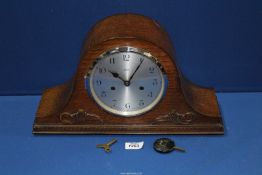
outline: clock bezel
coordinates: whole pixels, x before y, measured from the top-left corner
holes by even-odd
[[[157,58],[153,56],[150,52],[145,51],[145,50],[130,46],[120,46],[122,47],[117,47],[110,49],[107,51],[103,53],[97,58],[92,63],[84,77],[85,81],[85,87],[88,93],[99,107],[100,107],[105,111],[117,116],[124,117],[130,117],[139,116],[150,111],[160,103],[164,96],[165,95],[168,84],[168,79],[164,68]],[[92,80],[93,82],[93,77],[94,69],[96,65],[100,60],[105,58],[113,54],[120,53],[122,52],[131,52],[139,54],[146,57],[147,58],[154,62],[154,64],[158,67],[160,74],[162,84],[161,87],[160,91],[157,96],[150,104],[143,108],[138,110],[132,111],[122,111],[114,109],[104,103],[99,98],[96,94],[93,85]]]

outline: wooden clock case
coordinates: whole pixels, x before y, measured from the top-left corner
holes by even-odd
[[[144,16],[132,14],[121,14],[106,18],[96,24],[89,33],[84,43],[81,54],[81,58],[75,76],[67,83],[47,89],[43,94],[36,116],[33,127],[33,133],[50,134],[223,134],[223,125],[214,89],[204,88],[194,84],[185,78],[176,65],[174,51],[170,40],[167,34],[159,25],[156,21]],[[165,96],[155,108],[148,112],[139,116],[126,118],[113,115],[105,111],[89,96],[85,87],[85,78],[95,61],[99,56],[108,50],[125,46],[129,46],[141,49],[151,53],[160,62],[164,69],[168,79],[168,85]]]

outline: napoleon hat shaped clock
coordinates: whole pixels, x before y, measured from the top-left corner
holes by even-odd
[[[80,61],[76,73],[71,80],[61,85],[47,89],[43,94],[37,111],[32,133],[55,134],[223,134],[223,124],[220,115],[219,108],[214,90],[210,88],[205,88],[194,84],[185,78],[176,65],[174,50],[167,34],[160,26],[157,22],[145,16],[133,14],[119,14],[104,19],[98,22],[92,29],[85,40],[82,50]]]

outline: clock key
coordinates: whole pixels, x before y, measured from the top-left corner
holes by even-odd
[[[183,148],[178,147],[174,146],[173,149],[181,152],[185,152],[187,151]]]
[[[110,146],[116,142],[117,142],[117,139],[113,139],[107,143],[103,144],[99,144],[95,146],[98,148],[102,148],[106,151],[104,152],[110,152],[111,150]]]
[[[168,138],[159,138],[161,139],[157,139],[154,143],[154,147],[155,151],[162,153],[168,153],[174,151],[172,150],[182,151],[180,152],[185,152],[185,149],[178,147],[176,147],[175,142],[172,140]]]

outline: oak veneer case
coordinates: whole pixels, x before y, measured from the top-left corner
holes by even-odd
[[[214,90],[210,88],[205,88],[194,84],[184,77],[182,73],[177,67],[174,49],[167,34],[157,22],[145,16],[133,14],[119,14],[104,19],[100,21],[91,29],[86,38],[83,45],[79,64],[76,73],[71,80],[61,85],[47,89],[43,94],[38,108],[33,126],[33,133],[38,134],[224,134],[223,125],[217,100]],[[163,67],[167,76],[168,82],[168,86],[165,94],[161,101],[150,111],[138,116],[132,117],[119,117],[105,111],[100,107],[97,104],[87,92],[84,78],[92,66],[95,60],[103,53],[110,49],[125,46],[130,46],[144,50],[156,57]]]

